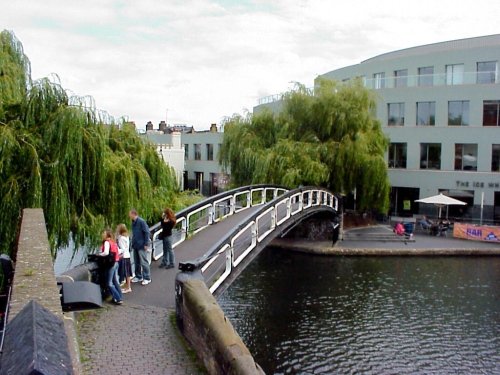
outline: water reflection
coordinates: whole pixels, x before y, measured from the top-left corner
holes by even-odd
[[[250,266],[220,299],[220,304],[258,361],[268,373],[366,373],[371,374],[458,373],[477,374],[500,373],[500,292],[497,284],[500,279],[500,258],[475,258],[446,257],[440,258],[419,258],[375,257],[365,258],[319,257],[267,249]]]

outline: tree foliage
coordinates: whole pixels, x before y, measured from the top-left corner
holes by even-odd
[[[44,209],[50,241],[54,249],[67,244],[72,234],[76,244],[83,244],[96,239],[105,226],[112,226],[127,220],[127,211],[135,206],[145,218],[150,220],[159,217],[161,208],[168,205],[178,208],[184,204],[185,197],[179,195],[173,171],[159,158],[154,147],[140,139],[133,126],[124,124],[120,130],[115,121],[104,113],[96,110],[91,99],[68,96],[55,77],[32,81],[29,60],[25,55],[21,44],[12,33],[4,31],[0,33],[0,197],[0,251],[8,252],[12,249],[22,208],[29,207],[40,207]]]
[[[387,145],[387,141],[374,115],[375,103],[371,93],[358,82],[345,85],[328,80],[320,80],[313,92],[298,84],[296,89],[283,95],[280,112],[274,113],[269,110],[244,117],[236,115],[226,121],[224,139],[220,155],[220,161],[226,168],[230,167],[233,184],[240,185],[259,183],[274,183],[288,186],[309,185],[325,186],[335,192],[348,193],[356,189],[359,207],[363,209],[377,209],[384,211],[388,208],[389,186],[384,155]]]

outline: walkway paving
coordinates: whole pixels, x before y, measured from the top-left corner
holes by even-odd
[[[172,310],[150,306],[128,304],[120,306],[107,305],[102,309],[80,313],[78,317],[78,332],[83,370],[86,375],[140,375],[198,374],[203,373],[198,366],[194,355],[189,354],[184,343],[171,319]]]

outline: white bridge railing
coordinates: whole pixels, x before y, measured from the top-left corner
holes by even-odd
[[[181,264],[181,270],[189,270],[200,269],[211,292],[214,293],[220,286],[252,251],[273,232],[288,221],[293,220],[295,216],[309,210],[317,210],[320,206],[338,212],[338,198],[329,191],[319,188],[303,188],[289,191],[281,195],[277,194],[284,190],[274,188],[272,192],[275,199],[268,203],[238,227],[217,243],[202,257],[190,263]],[[265,204],[266,188],[254,189],[247,193],[236,193],[233,198],[236,203],[238,195],[245,195],[246,206],[241,206],[234,204],[221,212],[219,217],[211,218],[212,222],[220,219],[236,211],[250,207],[254,201],[250,198],[257,193],[262,194],[257,200],[257,204]],[[214,201],[211,212],[216,212],[217,205]],[[217,200],[219,204],[223,200]]]
[[[183,242],[189,237],[218,222],[229,216],[255,206],[264,204],[289,191],[283,187],[267,185],[254,185],[228,191],[217,195],[207,199],[178,213],[176,226],[174,227],[172,232],[174,248]],[[161,227],[159,223],[151,227],[153,250],[153,259],[158,260],[163,254],[163,247],[161,241],[158,237],[161,232]]]

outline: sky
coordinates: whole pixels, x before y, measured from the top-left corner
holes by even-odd
[[[21,41],[31,62],[33,79],[56,73],[63,86],[76,95],[93,97],[98,108],[117,118],[122,117],[135,122],[140,129],[150,120],[156,125],[167,117],[168,124],[190,124],[200,131],[236,113],[251,112],[260,97],[283,92],[293,87],[296,81],[311,87],[317,75],[393,50],[442,41],[500,33],[500,3],[496,0],[422,0],[418,1],[394,0],[363,1],[313,0],[88,0],[84,1],[58,0],[4,0],[0,8],[0,29],[12,30]]]

